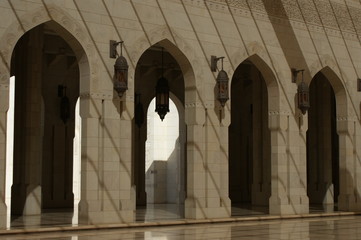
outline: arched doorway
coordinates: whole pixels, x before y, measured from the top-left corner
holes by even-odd
[[[333,88],[326,77],[322,72],[318,72],[311,81],[310,88],[310,108],[308,112],[307,150],[307,192],[310,204],[310,211],[320,210],[325,211],[334,211],[337,206],[339,191],[339,138],[337,133],[336,118],[336,100]]]
[[[229,129],[229,192],[232,203],[232,215],[264,214],[268,212],[268,204],[271,193],[271,137],[268,125],[268,96],[266,83],[262,74],[256,66],[250,61],[245,61],[238,66],[232,78],[231,91],[231,123]]]
[[[182,71],[178,63],[172,55],[161,42],[151,47],[143,53],[137,64],[135,75],[135,91],[136,95],[133,143],[134,149],[134,163],[133,178],[136,190],[137,220],[150,220],[176,218],[184,218],[184,213],[186,164],[185,155],[185,143],[186,141],[184,99],[184,81]],[[166,137],[157,137],[157,141],[154,141],[156,134],[154,133],[156,121],[160,124],[159,116],[154,112],[155,108],[151,103],[155,96],[155,87],[158,79],[162,76],[162,71],[164,76],[168,81],[171,101],[175,105],[165,117],[166,124],[175,125],[177,134],[177,141],[172,143],[169,149],[164,151],[160,151],[160,145],[165,144],[164,141],[170,140]],[[139,120],[139,115],[144,115],[143,106],[148,108],[146,116]],[[158,142],[153,151],[151,146]],[[169,151],[171,148],[171,155],[165,157]],[[154,159],[154,157],[160,157],[163,159]],[[163,66],[162,63],[162,51],[163,53]],[[168,120],[173,118],[170,124]]]
[[[69,32],[64,38],[63,33],[67,31],[55,22],[49,21],[34,28],[25,33],[18,41],[13,52],[11,64],[11,75],[15,76],[15,109],[13,161],[13,181],[11,189],[11,214],[15,220],[20,216],[39,215],[43,213],[59,211],[66,212],[69,224],[72,220],[74,202],[73,185],[73,141],[75,129],[75,107],[79,94],[79,61],[69,42]],[[23,224],[18,222],[13,224]]]

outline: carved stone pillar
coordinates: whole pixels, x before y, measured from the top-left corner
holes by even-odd
[[[271,112],[269,118],[269,123],[271,134],[271,195],[269,205],[270,214],[284,215],[291,214],[299,214],[308,212],[308,199],[306,194],[305,187],[301,183],[305,181],[305,169],[306,167],[305,160],[295,156],[299,153],[294,146],[296,141],[299,139],[297,125],[290,120],[290,115],[286,113]]]
[[[185,217],[197,219],[208,218],[231,217],[231,202],[228,196],[228,138],[229,112],[227,112],[226,119],[221,120],[225,122],[221,124],[218,115],[220,111],[215,111],[213,104],[206,104],[207,108],[203,108],[196,104],[186,106],[186,112],[195,118],[192,119],[188,118],[187,125],[187,197],[185,203]]]
[[[80,108],[82,120],[82,153],[81,176],[81,199],[79,205],[79,209],[80,223],[93,224],[101,223],[130,222],[134,221],[135,197],[135,192],[131,185],[131,130],[131,120],[133,116],[133,101],[120,101],[118,98],[112,99],[108,96],[100,94],[89,94],[80,98]]]
[[[200,103],[191,103],[185,105],[185,111],[187,127],[187,196],[185,200],[185,218],[200,219],[207,217],[206,204],[206,176],[205,169],[206,165],[205,152],[204,126],[205,118],[205,112]]]
[[[356,120],[351,117],[337,117],[337,130],[339,137],[339,181],[340,191],[338,199],[338,209],[344,211],[361,211],[360,193],[361,185],[359,180],[360,176],[361,168],[359,161],[357,157],[357,152],[356,148],[360,147],[356,143],[357,139],[356,134]]]

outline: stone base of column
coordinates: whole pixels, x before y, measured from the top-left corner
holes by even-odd
[[[102,211],[100,212],[92,212],[88,213],[87,217],[81,216],[79,219],[79,223],[82,224],[90,225],[97,224],[103,224],[124,223],[129,223],[134,222],[134,212],[132,211],[116,211],[118,212],[112,211]]]
[[[227,218],[231,216],[231,202],[229,198],[225,198],[219,199],[221,198],[208,199],[208,203],[206,206],[206,199],[204,198],[187,198],[185,201],[185,218],[192,219],[198,219],[221,218]]]
[[[323,204],[332,205],[334,204],[334,186],[333,184],[325,183],[324,187],[325,189],[325,193],[326,191],[325,196],[323,202]]]
[[[6,229],[7,221],[7,207],[5,203],[1,200],[0,201],[0,229]]]
[[[42,193],[41,186],[28,185],[26,188],[27,195],[26,198],[23,210],[23,214],[24,216],[35,215],[40,215],[41,213],[41,198],[42,200],[41,193]]]
[[[356,199],[358,198],[354,196],[356,195],[350,194],[340,194],[338,198],[338,210],[345,211],[361,211],[361,199]]]
[[[290,197],[286,196],[279,197],[281,196],[271,196],[270,200],[269,201],[269,211],[271,215],[288,215],[301,214],[305,214],[309,213],[309,204],[308,197],[306,196],[294,196]]]
[[[290,197],[290,203],[292,207],[294,212],[293,214],[308,214],[309,212],[309,198],[305,195],[295,195],[295,194]]]
[[[101,201],[89,201],[89,202],[82,200],[79,204],[79,218],[78,222],[81,224],[97,224],[120,223],[127,223],[134,222],[135,218],[134,210],[126,207],[134,205],[134,203],[129,200],[121,200],[121,204],[125,210],[115,211],[117,210],[108,209],[100,210]]]

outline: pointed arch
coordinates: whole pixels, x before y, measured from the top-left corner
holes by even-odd
[[[199,57],[197,57],[195,53],[194,48],[179,35],[178,35],[176,30],[171,28],[172,33],[169,32],[169,27],[162,25],[151,30],[141,37],[136,40],[131,48],[132,50],[131,54],[133,57],[133,59],[138,59],[137,62],[139,61],[144,52],[152,46],[157,44],[165,48],[175,59],[179,65],[182,71],[184,78],[184,82],[186,90],[185,95],[185,103],[193,103],[199,100],[199,94],[196,90],[196,82],[194,66],[199,64]]]
[[[20,39],[28,32],[39,26],[44,24],[62,38],[69,46],[74,53],[79,70],[80,93],[89,93],[91,84],[90,81],[91,76],[90,69],[91,69],[89,59],[94,58],[91,43],[86,31],[77,22],[77,21],[59,7],[52,4],[45,5],[21,15],[12,21],[5,30],[0,39],[0,87],[3,82],[5,86],[9,84],[9,79],[12,74],[11,63],[14,52]],[[4,104],[8,104],[2,102],[1,109]],[[9,170],[6,170],[5,174],[8,174]],[[10,93],[6,92],[5,97]]]
[[[90,75],[89,73],[91,68],[89,60],[94,54],[89,37],[87,36],[87,32],[73,18],[58,6],[52,4],[48,4],[29,12],[25,13],[11,23],[5,31],[0,40],[0,53],[1,57],[0,70],[3,74],[0,77],[0,82],[7,83],[11,74],[10,72],[11,58],[15,47],[19,39],[28,31],[39,25],[45,23],[52,27],[69,45],[76,55],[78,61],[80,74],[80,92],[89,92],[90,86]]]
[[[337,73],[328,66],[326,66],[318,71],[315,75],[312,76],[311,82],[318,73],[322,73],[329,82],[330,83],[335,94],[336,102],[336,112],[337,116],[342,117],[346,117],[348,114],[348,109],[347,96],[346,89],[341,79]]]
[[[250,56],[241,62],[237,67],[244,63],[251,63],[260,71],[267,86],[268,98],[268,111],[271,112],[276,112],[280,111],[280,94],[279,85],[276,78],[276,75],[273,70],[258,54],[255,54]],[[237,70],[236,68],[235,72],[235,74]],[[233,77],[232,80],[230,81],[233,81]]]

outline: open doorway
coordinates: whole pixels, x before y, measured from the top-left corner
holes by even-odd
[[[249,215],[260,215],[269,213],[269,200],[271,192],[271,139],[268,124],[268,96],[266,83],[261,73],[255,65],[251,61],[246,61],[238,66],[232,78],[231,91],[231,124],[229,128],[229,192],[232,205],[232,216]]]
[[[15,76],[14,143],[12,151],[13,155],[13,173],[11,191],[11,226],[34,224],[39,224],[48,216],[55,212],[64,213],[60,223],[72,223],[74,201],[73,186],[73,141],[75,130],[75,106],[79,96],[79,70],[78,61],[73,50],[65,39],[56,30],[66,31],[60,25],[50,21],[34,28],[24,34],[17,43],[12,56],[11,73]],[[29,224],[29,216],[38,216],[32,218]]]
[[[154,219],[159,218],[163,219],[168,218],[178,218],[183,216],[184,200],[184,196],[181,195],[184,190],[184,181],[182,181],[181,174],[183,173],[181,157],[181,149],[179,135],[179,116],[177,108],[173,101],[170,98],[169,105],[170,111],[162,122],[155,110],[155,99],[153,99],[149,106],[147,116],[147,131],[145,167],[147,204],[147,215]],[[166,215],[160,215],[154,216],[157,209],[168,209]]]
[[[307,150],[307,192],[309,199],[311,212],[318,211],[322,211],[331,212],[337,209],[337,203],[339,192],[339,139],[336,127],[336,100],[334,91],[331,85],[325,76],[320,71],[312,80],[310,86],[310,108],[308,112]]]
[[[169,219],[180,218],[184,218],[184,207],[186,183],[186,162],[185,157],[186,129],[184,115],[184,82],[183,75],[178,63],[162,44],[158,43],[145,51],[139,60],[136,68],[135,81],[135,87],[136,97],[133,141],[134,151],[134,173],[133,177],[136,188],[136,203],[137,207],[136,218],[139,221]],[[169,85],[170,105],[170,110],[166,115],[162,122],[155,110],[154,98],[157,81],[162,75],[167,79]],[[143,105],[147,109],[146,114],[144,114]],[[147,116],[140,119],[143,115]],[[162,53],[164,57],[162,62]]]

